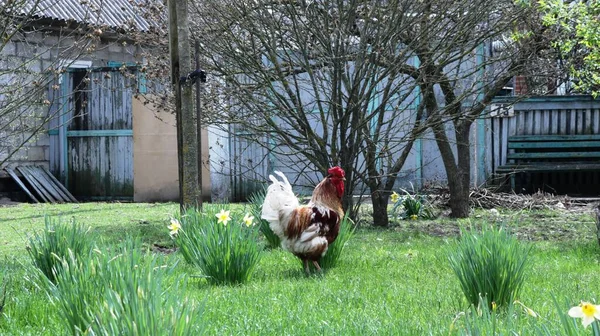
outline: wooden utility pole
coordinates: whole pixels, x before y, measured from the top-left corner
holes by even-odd
[[[198,179],[198,183],[200,187],[200,194],[198,198],[198,207],[202,209],[203,194],[202,196],[203,182],[203,178],[202,173],[203,169],[202,154],[202,121],[201,123],[202,113],[201,98],[202,84],[203,80],[201,79],[195,81],[196,87],[196,111],[197,141]],[[202,71],[200,65],[200,44],[198,40],[199,39],[195,39],[194,52],[195,50],[195,63],[196,67],[195,71],[198,72]]]
[[[178,154],[180,205],[181,209],[198,206],[201,201],[201,196],[198,179],[198,155],[196,126],[193,105],[194,104],[191,83],[187,78],[192,71],[191,54],[189,39],[188,13],[187,0],[168,0],[169,16],[169,40],[172,71],[171,74],[175,92]]]

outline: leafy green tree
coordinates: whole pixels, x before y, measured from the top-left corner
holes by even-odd
[[[590,93],[597,97],[600,92],[600,1],[596,0],[584,1],[541,0],[537,2],[543,13],[543,24],[552,29],[556,34],[553,39],[553,46],[561,52],[561,62],[565,67],[572,78],[573,87],[577,93]]]

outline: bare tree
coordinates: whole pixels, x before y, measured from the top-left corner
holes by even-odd
[[[416,139],[428,130],[432,130],[446,170],[451,196],[450,205],[454,217],[468,217],[468,191],[470,183],[470,131],[474,121],[483,117],[486,106],[513,76],[531,70],[545,42],[539,38],[543,30],[535,24],[536,8],[518,5],[512,1],[410,1],[404,0],[372,1],[195,1],[193,33],[203,37],[203,52],[209,72],[223,80],[223,93],[229,100],[220,117],[247,130],[246,134],[266,146],[275,155],[291,155],[299,167],[313,166],[317,171],[325,171],[329,165],[340,164],[347,172],[347,196],[362,185],[368,186],[373,201],[375,225],[386,226],[388,198]],[[492,42],[502,45],[493,55],[489,52]],[[351,197],[345,197],[345,207],[351,207]]]

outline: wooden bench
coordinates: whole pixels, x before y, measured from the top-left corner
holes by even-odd
[[[523,135],[508,137],[508,143],[507,164],[497,168],[496,173],[500,175],[511,174],[511,188],[515,189],[515,176],[519,173],[532,173],[596,171],[600,171],[600,135]]]

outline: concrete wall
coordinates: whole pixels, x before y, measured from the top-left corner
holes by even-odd
[[[175,115],[169,111],[157,109],[150,104],[145,104],[146,98],[133,98],[133,133],[134,143],[133,150],[134,172],[134,202],[178,201],[179,197],[178,162],[177,153],[177,137]],[[202,184],[203,198],[206,202],[211,200],[211,177],[209,161],[209,148],[208,133],[205,129],[202,133],[202,147],[203,159]]]

